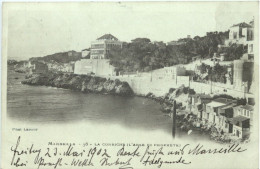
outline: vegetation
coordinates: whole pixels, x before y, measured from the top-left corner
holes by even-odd
[[[218,49],[218,53],[225,53],[226,55],[225,57],[225,61],[231,61],[236,60],[241,58],[244,53],[246,53],[247,48],[246,50],[243,46],[244,45],[238,44],[232,44],[228,47],[223,47]]]
[[[139,38],[135,39],[130,43],[124,43],[122,49],[118,47],[114,47],[109,54],[111,64],[121,71],[129,72],[138,71],[148,71],[160,68],[167,66],[172,66],[178,64],[185,64],[190,62],[194,56],[200,56],[201,58],[205,58],[212,57],[215,52],[218,52],[218,45],[223,44],[225,40],[228,36],[228,32],[212,32],[207,34],[207,36],[201,37],[197,36],[192,39],[190,38],[178,39],[178,45],[167,45],[162,42],[155,42],[151,43],[150,39],[144,38]]]
[[[35,57],[28,59],[31,61],[35,61],[48,63],[52,62],[63,63],[68,63],[72,61],[76,61],[81,59],[81,54],[80,52],[72,51],[67,51],[69,52],[54,53],[56,54],[49,55],[42,57]]]
[[[14,65],[18,63],[18,61],[14,60],[8,60],[7,63],[9,65]]]
[[[227,83],[228,79],[232,85],[233,83],[233,73],[232,68],[233,70],[233,65],[229,66],[222,66],[217,63],[214,67],[212,67],[203,63],[197,68],[199,69],[201,74],[207,74],[207,76],[205,76],[205,79],[202,79],[200,76],[196,75],[194,76],[193,80],[212,80],[214,82]],[[226,78],[226,74],[228,74],[229,72],[229,78]],[[228,68],[231,68],[231,71],[228,72]]]

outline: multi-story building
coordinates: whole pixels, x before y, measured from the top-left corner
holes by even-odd
[[[203,112],[203,117],[202,115],[203,119],[209,120],[208,121],[209,123],[214,124],[218,124],[219,122],[218,118],[217,120],[218,112],[219,111],[217,111],[219,107],[227,106],[226,105],[226,104],[214,101],[211,102],[207,104],[206,105],[206,109],[204,110],[207,110]]]
[[[250,131],[249,125],[250,125],[249,119],[243,116],[237,116],[233,118],[232,119],[231,123],[233,126],[233,135],[234,135],[240,138],[243,138],[249,135]]]
[[[112,47],[117,46],[121,48],[123,43],[117,39],[117,38],[110,34],[106,34],[91,43],[90,55],[90,59],[82,59],[76,62],[75,64],[74,73],[77,74],[94,74],[100,76],[112,76],[116,75],[115,69],[116,68],[111,65],[110,64],[108,54]],[[84,50],[82,50],[82,57],[86,57],[89,53],[88,49]]]
[[[205,111],[205,105],[210,102],[211,102],[212,98],[210,95],[202,94],[196,94],[188,96],[190,97],[190,108],[189,106],[190,111],[199,118],[202,119],[202,113],[204,109]]]
[[[219,124],[218,126],[223,132],[228,133],[232,133],[233,131],[233,125],[228,121],[231,117],[232,119],[234,114],[233,107],[237,105],[235,104],[231,104],[226,106],[220,107],[219,106],[218,111],[219,117],[218,115],[219,120]]]
[[[231,133],[236,136],[240,138],[248,137],[250,133],[250,129],[251,131],[253,127],[253,118],[254,114],[253,113],[254,109],[253,106],[249,105],[238,105],[240,106],[233,107],[234,113],[234,117],[230,119],[229,120],[232,125],[232,131]]]
[[[243,116],[250,119],[250,128],[252,127],[253,123],[253,117],[254,113],[253,115],[254,107],[251,105],[241,105],[237,106],[233,108],[234,110],[234,117],[239,116]]]
[[[206,104],[206,111],[203,112],[203,117],[201,118],[208,120],[209,123],[215,124],[219,126],[219,125],[221,121],[220,113],[219,108],[221,108],[230,105],[234,105],[238,102],[235,100],[224,98],[218,98],[211,101],[211,102]]]
[[[247,51],[243,58],[247,58],[247,60],[254,60],[255,47],[256,47],[254,39],[254,20],[252,20],[249,24],[245,23],[245,22],[234,25],[231,28],[230,26],[229,37],[225,42],[225,45],[228,46],[233,43],[243,45],[244,47]]]
[[[254,40],[254,31],[253,26],[252,24],[248,24],[244,22],[242,23],[236,24],[230,27],[229,38],[225,43],[227,45],[234,43],[238,44],[247,45],[248,43],[249,42]]]
[[[122,46],[123,42],[119,41],[117,38],[110,34],[106,34],[102,36],[95,41],[94,40],[91,44],[91,48],[90,59],[109,59],[108,56],[108,54],[111,48],[115,46],[122,48]]]
[[[253,106],[249,105],[240,105],[236,106],[234,103],[220,108],[219,109],[219,115],[220,122],[218,126],[225,132],[230,133],[240,138],[242,138],[249,137],[250,131],[253,127],[253,110],[254,110]]]
[[[242,58],[238,60],[234,60],[233,79],[233,83],[234,89],[241,91],[245,93],[249,92],[251,88],[254,88],[254,72],[253,67],[254,69],[254,62],[253,64],[254,59],[255,51],[254,30],[254,20],[248,24],[244,22],[239,24],[233,25],[230,29],[229,35],[229,39],[225,42],[227,46],[230,44],[234,43],[243,45],[247,51],[242,57]]]

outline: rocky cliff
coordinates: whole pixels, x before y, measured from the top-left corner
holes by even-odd
[[[36,74],[29,76],[26,77],[26,80],[22,81],[22,84],[35,85],[42,85],[55,87],[69,89],[76,90],[88,93],[89,92],[102,93],[117,94],[115,95],[129,96],[133,95],[133,92],[127,82],[122,82],[116,79],[117,80],[111,80],[104,78],[85,75],[65,74],[61,73],[51,73],[47,74]]]

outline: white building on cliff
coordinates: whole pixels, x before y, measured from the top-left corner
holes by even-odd
[[[225,43],[227,44],[225,45],[231,44],[229,43],[234,43],[239,44],[246,45],[252,41],[254,40],[254,33],[253,22],[252,22],[249,24],[248,24],[244,22],[242,23],[236,24],[230,27],[229,38]]]
[[[117,39],[117,38],[110,34],[106,34],[91,43],[90,55],[90,59],[80,59],[82,60],[76,62],[75,65],[74,73],[77,74],[94,74],[100,76],[112,76],[116,75],[115,70],[115,68],[108,62],[110,61],[108,56],[110,49],[114,46],[122,47],[122,42]]]
[[[93,59],[108,59],[108,54],[111,48],[115,46],[117,46],[121,48],[123,43],[117,39],[117,38],[110,34],[106,34],[102,36],[95,41],[94,40],[91,44],[91,51],[90,58]]]

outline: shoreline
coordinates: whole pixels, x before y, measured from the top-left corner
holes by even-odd
[[[188,110],[183,110],[183,103],[177,100],[178,96],[183,96],[187,97],[191,94],[195,94],[194,90],[190,89],[187,87],[182,86],[176,89],[172,88],[163,96],[158,97],[151,93],[146,94],[148,95],[135,94],[130,87],[127,82],[122,82],[118,80],[112,80],[99,77],[89,76],[84,75],[54,74],[52,73],[47,75],[31,75],[27,77],[20,83],[35,86],[42,86],[53,87],[59,89],[63,89],[82,92],[83,93],[90,93],[106,95],[117,95],[127,97],[140,97],[152,100],[160,104],[161,108],[160,109],[163,114],[172,118],[171,115],[173,107],[173,101],[176,100],[177,106],[176,127],[188,135],[194,131],[198,132],[201,134],[205,134],[209,136],[211,140],[219,143],[230,144],[235,142],[241,143],[247,140],[232,139],[223,134],[219,132],[217,128],[207,123],[205,123],[191,112],[186,111]],[[184,111],[184,114],[179,114],[179,111]],[[118,88],[118,90],[115,89]]]
[[[40,74],[26,75],[25,79],[20,83],[34,86],[44,86],[60,88],[73,90],[76,91],[80,91],[83,93],[90,93],[111,94],[123,96],[133,96],[134,94],[127,82],[122,82],[118,80],[106,80],[105,78],[83,75],[68,74],[58,73],[50,73],[46,74]]]

